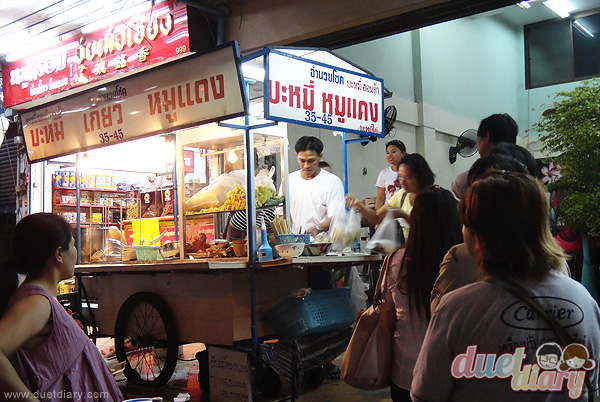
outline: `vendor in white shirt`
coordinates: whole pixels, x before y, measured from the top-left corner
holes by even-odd
[[[293,233],[307,232],[314,236],[323,231],[328,231],[332,218],[344,205],[344,191],[342,182],[337,176],[320,168],[319,163],[322,157],[323,149],[323,144],[320,139],[312,136],[302,136],[295,144],[296,155],[300,169],[289,174],[289,202]]]

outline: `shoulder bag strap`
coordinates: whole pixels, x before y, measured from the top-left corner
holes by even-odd
[[[382,291],[381,287],[383,279],[387,274],[389,267],[391,258],[395,252],[395,251],[386,255],[383,261],[382,265],[373,297],[373,305],[377,305],[381,303]]]
[[[558,336],[561,342],[565,347],[572,343],[577,342],[558,322],[549,316],[543,308],[532,296],[525,288],[511,278],[505,278],[501,279],[492,279],[487,281],[504,289],[518,299],[524,302],[537,312],[536,313],[550,325]],[[585,383],[589,393],[588,398],[593,401],[593,392],[594,390],[587,375],[585,378]]]
[[[402,196],[401,199],[400,205],[400,209],[402,208],[406,198],[408,194],[406,191],[405,191]]]

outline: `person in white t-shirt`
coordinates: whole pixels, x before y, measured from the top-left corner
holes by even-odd
[[[341,180],[333,174],[320,168],[319,163],[322,157],[323,149],[323,144],[320,139],[312,136],[302,136],[295,144],[296,155],[300,169],[289,174],[289,202],[293,233],[305,232],[315,236],[319,233],[328,230],[333,216],[344,207],[344,190]]]
[[[320,139],[312,136],[303,136],[295,143],[295,150],[300,170],[293,172],[289,174],[289,202],[293,233],[305,232],[315,236],[319,233],[328,230],[332,219],[344,206],[344,190],[341,180],[333,174],[319,167],[324,147]],[[330,268],[315,265],[307,268],[307,285],[313,289],[329,289],[333,287],[332,273]],[[324,365],[325,374],[331,379],[338,379],[340,370],[331,361]]]
[[[406,147],[404,143],[398,140],[393,140],[386,143],[386,159],[390,165],[390,166],[380,171],[376,183],[377,193],[376,204],[376,210],[380,208],[389,201],[396,191],[401,189],[401,185],[398,180],[398,168],[401,160],[406,154]]]

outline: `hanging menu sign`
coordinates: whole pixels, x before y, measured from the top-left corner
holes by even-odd
[[[383,80],[375,77],[346,70],[308,60],[279,53],[273,51],[269,53],[268,76],[268,95],[265,95],[265,117],[274,120],[365,135],[383,137],[383,88]]]
[[[153,2],[147,2],[148,8],[119,22],[85,34],[77,35],[63,41],[60,45],[24,59],[2,64],[2,71],[5,107],[11,107],[26,102],[110,77],[120,73],[144,67],[179,56],[191,53],[186,4],[170,0],[153,5]]]
[[[115,82],[109,85],[62,100],[32,111],[20,114],[28,156],[31,162],[105,146],[132,139],[180,129],[211,121],[217,121],[245,114],[245,103],[238,60],[239,56],[236,43],[232,43],[205,55],[192,57]]]

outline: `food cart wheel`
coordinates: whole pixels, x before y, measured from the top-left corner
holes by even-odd
[[[174,372],[177,363],[178,353],[178,337],[174,319],[168,306],[159,296],[151,293],[141,292],[130,296],[123,304],[118,313],[115,325],[115,350],[118,361],[126,361],[124,373],[128,380],[134,384],[149,387],[158,387],[166,384]]]

